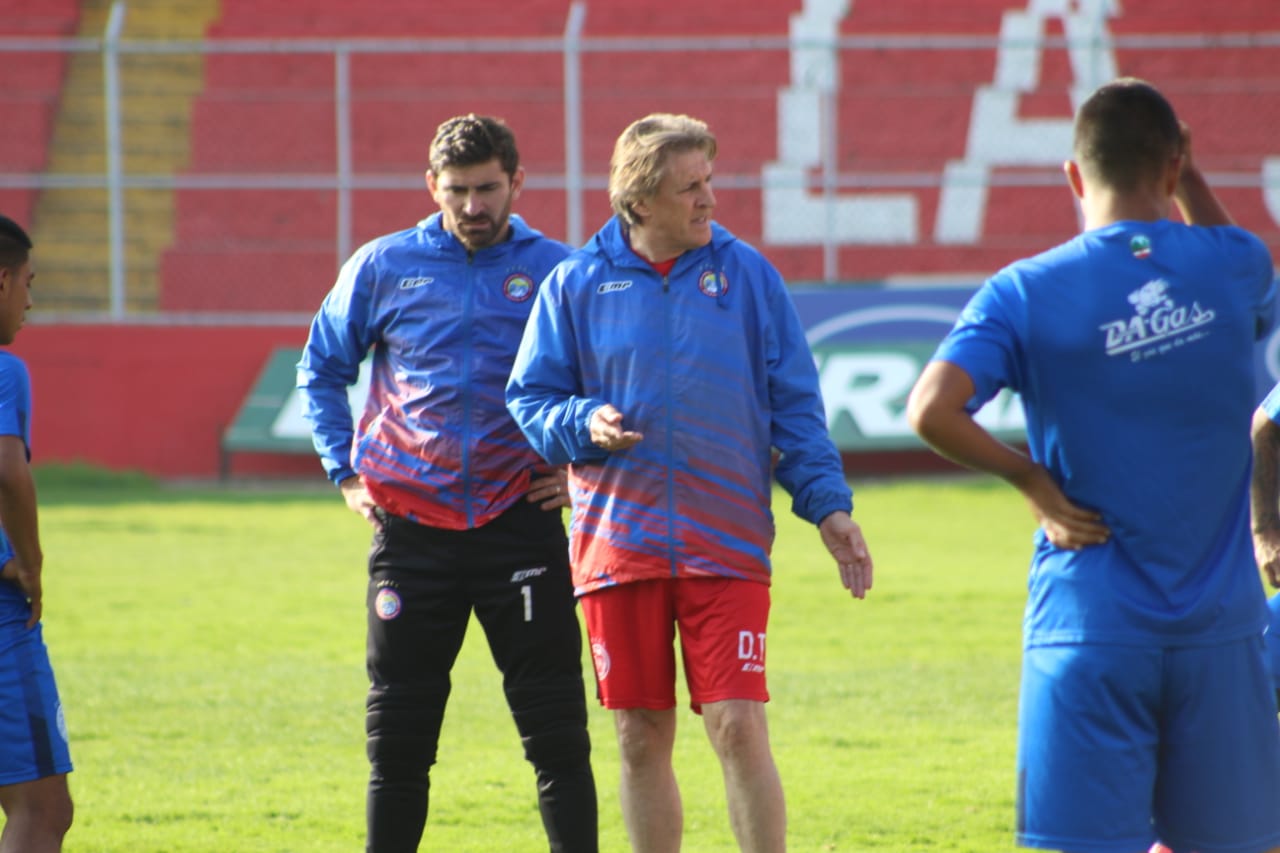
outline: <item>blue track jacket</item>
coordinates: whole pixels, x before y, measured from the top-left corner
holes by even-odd
[[[781,452],[775,476],[793,497],[793,511],[815,524],[834,510],[851,510],[852,500],[837,451],[829,437],[813,358],[781,276],[758,251],[715,224],[711,244],[681,255],[666,278],[632,251],[616,216],[582,249],[560,264],[542,285],[506,390],[509,409],[537,451],[551,464],[569,463],[574,498],[570,548],[578,594],[613,584],[666,577],[726,576],[768,583],[774,527],[770,508],[772,447]],[[612,454],[590,443],[589,416],[606,402],[623,412],[623,427],[644,433],[642,443]]]
[[[376,502],[388,511],[424,524],[451,529],[472,528],[490,521],[526,493],[532,469],[541,464],[506,410],[502,393],[539,283],[570,250],[566,245],[542,236],[513,214],[510,239],[472,254],[442,225],[439,212],[410,229],[378,238],[353,253],[314,319],[298,369],[298,385],[305,397],[305,415],[312,426],[314,443],[329,476],[335,483],[358,473]],[[358,380],[360,364],[372,348],[372,372],[368,399],[355,431],[346,389]]]

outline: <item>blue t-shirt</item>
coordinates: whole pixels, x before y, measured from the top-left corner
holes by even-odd
[[[1099,511],[1113,533],[1108,543],[1075,551],[1057,549],[1037,530],[1024,626],[1026,645],[1090,642],[1169,645],[1223,642],[1260,631],[1265,623],[1265,598],[1251,547],[1247,505],[1251,458],[1249,427],[1255,401],[1254,342],[1272,327],[1273,269],[1268,251],[1258,238],[1236,227],[1193,227],[1162,219],[1154,222],[1125,221],[1089,231],[1043,254],[1017,262],[996,274],[975,294],[934,357],[962,367],[975,383],[974,411],[1005,386],[1022,395],[1029,449],[1074,503]]]
[[[1280,690],[1280,593],[1271,597],[1268,602],[1271,615],[1270,622],[1266,634],[1268,657],[1277,690]],[[1271,420],[1280,423],[1280,384],[1276,384],[1261,403],[1261,408]]]
[[[1270,612],[1270,622],[1265,635],[1269,661],[1276,690],[1280,692],[1280,594],[1275,594],[1268,601]]]
[[[31,387],[28,371],[23,361],[11,352],[0,351],[0,435],[18,436],[22,439],[30,459]],[[15,583],[0,582],[0,631],[23,630],[30,611],[25,595]],[[0,567],[12,559],[15,553],[12,544],[0,526]]]

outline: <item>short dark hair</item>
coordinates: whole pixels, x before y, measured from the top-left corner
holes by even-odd
[[[1088,98],[1077,113],[1074,132],[1074,157],[1083,171],[1101,183],[1122,192],[1132,191],[1147,182],[1158,179],[1169,161],[1180,153],[1182,144],[1181,125],[1169,101],[1152,85],[1144,80],[1128,77],[1103,85]]]
[[[23,228],[7,216],[0,215],[0,268],[17,269],[28,261],[30,251],[33,247],[32,240]]]
[[[448,119],[439,126],[430,146],[429,163],[431,173],[438,176],[442,170],[452,167],[467,167],[487,162],[495,158],[499,159],[504,172],[513,177],[519,167],[519,157],[513,132],[501,119],[472,113]]]

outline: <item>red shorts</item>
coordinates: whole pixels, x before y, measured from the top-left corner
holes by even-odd
[[[593,591],[580,598],[596,673],[599,701],[608,709],[640,708],[662,710],[676,707],[674,640],[678,626],[683,663],[693,711],[700,713],[704,703],[735,699],[768,701],[765,673],[765,638],[770,602],[768,585],[736,579],[700,578],[632,582]]]

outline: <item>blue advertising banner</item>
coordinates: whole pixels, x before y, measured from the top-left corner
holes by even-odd
[[[829,428],[839,448],[852,451],[922,447],[905,421],[905,401],[914,381],[980,282],[931,287],[864,286],[860,287],[796,287],[791,292],[819,369]],[[1017,396],[1004,392],[980,411],[976,419],[1005,440],[1017,441],[1024,435],[1025,419]],[[1280,378],[1280,332],[1274,332],[1256,346],[1257,398],[1259,402]]]
[[[965,286],[899,288],[882,286],[793,288],[792,295],[818,366],[830,433],[839,448],[846,451],[898,450],[924,447],[906,423],[905,400],[917,377],[975,289],[976,283]],[[1015,395],[1003,392],[976,416],[984,426],[1007,441],[1021,441],[1025,425],[1021,406]]]
[[[905,403],[912,384],[980,282],[931,287],[903,287],[870,285],[793,287],[792,295],[818,368],[830,432],[838,447],[845,451],[903,450],[923,447],[905,421]],[[301,353],[285,348],[273,353],[223,442],[229,449],[278,450],[282,452],[311,452],[310,437],[294,382],[293,366]],[[1026,426],[1018,397],[1004,391],[978,413],[980,423],[1007,441],[1021,441]],[[1258,402],[1280,377],[1280,333],[1275,333],[1257,346]],[[353,412],[358,414],[367,394],[368,366],[350,392]]]

